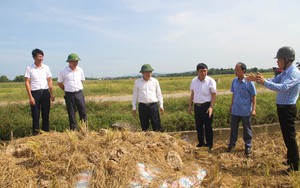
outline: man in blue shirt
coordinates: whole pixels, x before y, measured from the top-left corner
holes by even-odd
[[[243,138],[245,145],[245,153],[247,156],[251,154],[252,140],[251,117],[252,116],[256,115],[256,89],[253,82],[248,82],[245,80],[246,66],[244,63],[238,62],[235,67],[235,73],[237,77],[233,79],[231,87],[232,96],[232,100],[230,109],[231,115],[231,127],[230,142],[226,151],[229,152],[235,147],[238,135],[239,122],[242,121],[243,129]]]
[[[277,106],[277,111],[280,125],[284,141],[287,148],[287,163],[290,167],[286,171],[298,171],[299,159],[298,147],[296,140],[296,130],[295,123],[297,112],[296,102],[299,96],[300,82],[300,72],[296,66],[293,62],[295,59],[295,52],[292,48],[288,46],[284,46],[278,50],[276,57],[277,61],[278,67],[284,70],[283,72],[276,77],[272,79],[265,79],[262,74],[258,73],[256,76],[252,74],[248,76],[247,80],[255,81],[263,85],[267,88],[273,90],[277,92],[276,102]]]

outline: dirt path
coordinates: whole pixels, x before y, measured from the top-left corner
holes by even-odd
[[[132,97],[132,95],[124,95],[120,96],[87,96],[85,97],[86,101],[102,102],[111,101],[115,101],[119,102],[124,101],[131,101]],[[166,98],[175,98],[188,97],[190,96],[190,92],[185,92],[181,93],[177,93],[167,94],[163,94],[163,97]],[[0,106],[4,106],[12,104],[25,104],[29,102],[26,100],[21,100],[23,101],[11,102],[0,102]],[[228,90],[229,91],[221,91],[216,94],[218,95],[227,95],[232,93]],[[64,103],[64,99],[62,98],[56,98],[54,103]],[[264,89],[260,89],[259,88],[258,93],[265,92],[271,92],[270,90]]]

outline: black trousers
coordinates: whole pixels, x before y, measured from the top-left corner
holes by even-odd
[[[298,148],[296,140],[296,131],[295,122],[297,114],[297,109],[296,105],[277,105],[277,111],[279,119],[281,129],[285,145],[286,145],[287,149],[287,159],[288,163],[290,163],[291,168],[295,170],[298,170],[299,160],[299,155]]]
[[[83,92],[81,91],[77,91],[79,92],[65,92],[65,100],[68,113],[69,120],[70,130],[75,130],[79,127],[77,127],[76,116],[76,112],[78,109],[80,120],[86,122],[87,118],[86,110],[86,106]]]
[[[50,103],[50,93],[48,89],[44,89],[46,90],[39,90],[31,91],[31,93],[33,97],[35,100],[35,105],[33,106],[31,106],[32,124],[32,133],[33,135],[37,135],[40,128],[39,125],[40,113],[41,111],[42,119],[42,130],[48,132],[50,128],[49,127],[49,123]]]
[[[207,111],[210,106],[211,103],[209,102],[205,102],[207,103],[198,104],[194,104],[194,114],[195,122],[197,130],[198,139],[200,147],[201,146],[207,146],[212,147],[213,145],[213,128],[212,130],[213,114],[210,118],[207,112]],[[204,134],[205,136],[206,143],[205,144],[204,138]]]
[[[139,118],[141,123],[142,131],[147,131],[149,128],[149,118],[151,121],[151,123],[153,131],[161,131],[160,116],[158,107],[157,103],[148,103],[150,104],[139,103],[139,108],[138,106],[139,114]]]

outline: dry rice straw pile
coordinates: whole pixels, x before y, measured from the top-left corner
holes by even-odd
[[[67,131],[63,133],[54,132],[41,134],[37,136],[18,139],[10,142],[7,146],[2,146],[0,153],[0,187],[73,187],[76,183],[78,174],[85,171],[91,172],[92,176],[89,182],[89,187],[128,187],[133,178],[138,176],[138,172],[136,166],[138,162],[143,163],[150,167],[159,169],[156,175],[155,181],[152,181],[149,187],[158,187],[165,180],[175,180],[182,176],[189,175],[200,167],[206,169],[210,165],[207,151],[198,149],[186,142],[163,133],[147,132],[112,131],[102,130],[101,131],[88,133]],[[172,160],[168,156],[171,154],[177,155],[181,157]]]

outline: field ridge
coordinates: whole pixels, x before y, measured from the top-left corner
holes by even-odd
[[[103,95],[105,96],[85,96],[86,103],[87,102],[91,101],[98,102],[114,101],[118,102],[131,101],[132,97],[132,95],[121,95],[109,96]],[[169,93],[163,94],[163,98],[175,98],[188,97],[190,96],[190,92],[182,92],[178,93]],[[0,106],[5,106],[15,104],[24,104],[28,103],[28,100],[20,100],[22,101],[6,102],[0,102]],[[228,90],[224,91],[221,91],[217,92],[217,95],[228,95],[232,93]],[[273,91],[269,90],[263,88],[261,89],[257,89],[257,91],[258,93],[263,92],[271,92]],[[56,98],[54,102],[55,103],[64,103],[64,99],[62,98]]]

